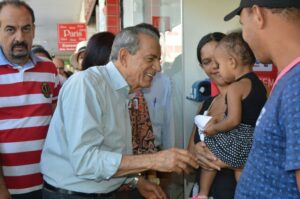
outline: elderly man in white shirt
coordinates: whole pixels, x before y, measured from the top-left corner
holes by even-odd
[[[128,102],[132,93],[139,89],[149,87],[155,75],[160,69],[160,47],[157,36],[152,32],[144,28],[132,27],[122,30],[116,37],[112,47],[111,60],[107,65],[94,67],[72,76],[65,84],[60,93],[57,107],[50,125],[42,155],[41,168],[45,180],[43,193],[45,199],[79,198],[115,198],[115,192],[123,183],[129,183],[132,188],[136,187],[145,198],[166,198],[165,194],[159,186],[149,182],[137,173],[148,170],[156,170],[164,172],[188,172],[193,168],[198,168],[197,160],[187,151],[183,149],[170,149],[153,154],[139,155],[132,155],[132,142],[131,129],[128,108]]]

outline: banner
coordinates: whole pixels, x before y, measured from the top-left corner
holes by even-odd
[[[61,51],[75,51],[76,47],[77,44],[81,41],[83,41],[87,39],[87,31],[86,24],[84,23],[69,23],[67,24],[59,24],[57,25],[58,37],[58,50]]]

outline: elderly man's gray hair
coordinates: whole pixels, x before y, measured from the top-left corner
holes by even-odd
[[[124,29],[119,33],[116,36],[113,43],[111,52],[110,59],[112,61],[114,61],[118,59],[118,54],[120,49],[122,48],[126,48],[131,55],[133,55],[138,51],[139,47],[139,39],[138,35],[139,33],[143,33],[148,35],[152,37],[159,42],[159,39],[156,34],[152,31],[148,29],[141,27],[137,27],[133,26],[135,27],[129,27]]]

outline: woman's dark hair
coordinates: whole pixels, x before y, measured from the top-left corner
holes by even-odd
[[[201,50],[205,44],[210,43],[208,42],[214,41],[218,42],[221,41],[222,38],[225,37],[225,34],[220,32],[212,32],[214,33],[210,33],[202,37],[199,42],[197,48],[197,58],[200,64],[202,64],[201,54]]]
[[[37,53],[41,53],[45,55],[49,60],[52,60],[52,58],[47,50],[45,50],[45,48],[43,46],[39,45],[33,45],[31,51],[33,51],[31,52],[35,54]]]
[[[89,40],[86,49],[84,57],[82,63],[82,70],[86,70],[88,68],[92,66],[100,65],[104,65],[108,63],[111,51],[111,49],[115,36],[113,33],[109,32],[101,32],[94,34]]]
[[[224,46],[224,47],[229,55],[233,57],[243,65],[248,66],[253,66],[256,60],[255,56],[253,52],[250,48],[249,46],[243,38],[242,36],[242,32],[232,32],[227,35],[219,42],[218,46]]]

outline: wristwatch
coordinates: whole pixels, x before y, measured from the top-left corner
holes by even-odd
[[[140,177],[141,177],[141,173],[138,173],[137,175],[133,177],[131,181],[127,184],[130,189],[135,189],[136,188]]]

